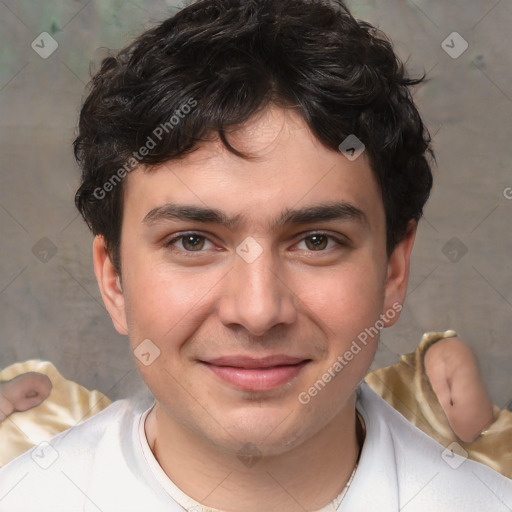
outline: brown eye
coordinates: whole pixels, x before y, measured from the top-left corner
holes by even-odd
[[[164,243],[164,246],[174,252],[188,253],[197,252],[204,252],[208,249],[214,248],[214,244],[205,236],[199,233],[195,233],[190,233],[182,234]]]
[[[306,238],[305,237],[306,246],[311,250],[322,250],[326,248],[328,243],[328,237],[324,235],[313,235]]]
[[[190,251],[200,251],[204,247],[205,243],[205,237],[198,235],[186,235],[181,237],[180,237],[182,241],[182,245],[185,250]]]

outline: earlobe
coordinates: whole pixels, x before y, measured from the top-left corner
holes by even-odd
[[[120,276],[118,274],[109,256],[103,236],[99,235],[95,237],[93,244],[93,250],[94,270],[103,301],[108,312],[117,331],[123,335],[127,335],[128,331],[126,319],[125,303]]]
[[[385,287],[385,296],[383,313],[384,317],[385,327],[389,327],[395,323],[398,319],[399,315],[386,315],[386,311],[397,309],[397,305],[400,304],[400,311],[406,295],[410,268],[410,258],[417,229],[417,223],[412,220],[408,224],[405,236],[395,247],[388,260],[387,275]]]

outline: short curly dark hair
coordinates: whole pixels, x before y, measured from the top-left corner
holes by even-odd
[[[103,234],[112,262],[120,273],[120,242],[123,207],[123,177],[139,164],[148,169],[173,159],[181,158],[197,148],[198,143],[218,135],[227,148],[240,157],[251,158],[230,145],[225,130],[246,121],[257,112],[273,104],[297,110],[317,138],[326,147],[335,151],[348,135],[355,134],[364,144],[381,191],[385,210],[388,255],[404,236],[410,220],[419,220],[433,184],[429,156],[435,161],[430,136],[412,99],[410,88],[424,81],[425,75],[415,78],[407,76],[404,65],[395,54],[390,40],[371,24],[355,19],[341,0],[198,0],[157,26],[145,32],[114,56],[107,57],[91,81],[89,93],[81,109],[77,136],[73,144],[75,157],[82,170],[82,181],[75,198],[75,204],[94,234]]]

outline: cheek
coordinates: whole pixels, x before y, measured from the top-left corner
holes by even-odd
[[[193,331],[200,322],[204,315],[204,309],[221,276],[219,273],[194,270],[171,269],[169,265],[160,263],[151,264],[147,257],[145,262],[138,264],[133,260],[124,291],[127,320],[132,344],[137,345],[142,340],[148,338],[154,341],[158,345],[165,343],[166,350],[173,345],[173,340],[177,340],[176,346],[179,347],[179,340],[185,340]]]
[[[308,282],[315,283],[315,286],[309,287],[302,286],[300,296],[301,298],[323,323],[328,330],[327,334],[330,338],[334,337],[342,343],[357,336],[365,328],[375,324],[382,310],[385,289],[382,276],[376,270],[374,265],[349,265],[342,269],[338,269],[330,274],[324,275],[321,279],[317,276]]]

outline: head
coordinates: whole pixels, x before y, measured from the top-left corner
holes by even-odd
[[[263,452],[276,453],[303,442],[352,403],[354,390],[371,365],[380,329],[396,322],[405,295],[415,231],[432,184],[430,139],[411,97],[410,88],[423,80],[408,77],[386,36],[369,24],[354,19],[341,1],[295,0],[204,0],[195,2],[102,62],[81,111],[75,154],[84,174],[75,202],[94,234],[95,270],[103,298],[118,332],[129,335],[132,349],[149,355],[144,362],[135,358],[141,373],[163,411],[175,420],[222,449],[235,450],[246,442],[259,443]],[[339,150],[349,135],[364,143],[364,152],[352,160]],[[313,400],[304,400],[304,395],[319,379],[330,383],[316,392]],[[257,364],[275,367],[255,378],[247,367]],[[246,367],[235,375],[226,370],[226,363]],[[361,332],[371,333],[362,343]]]

